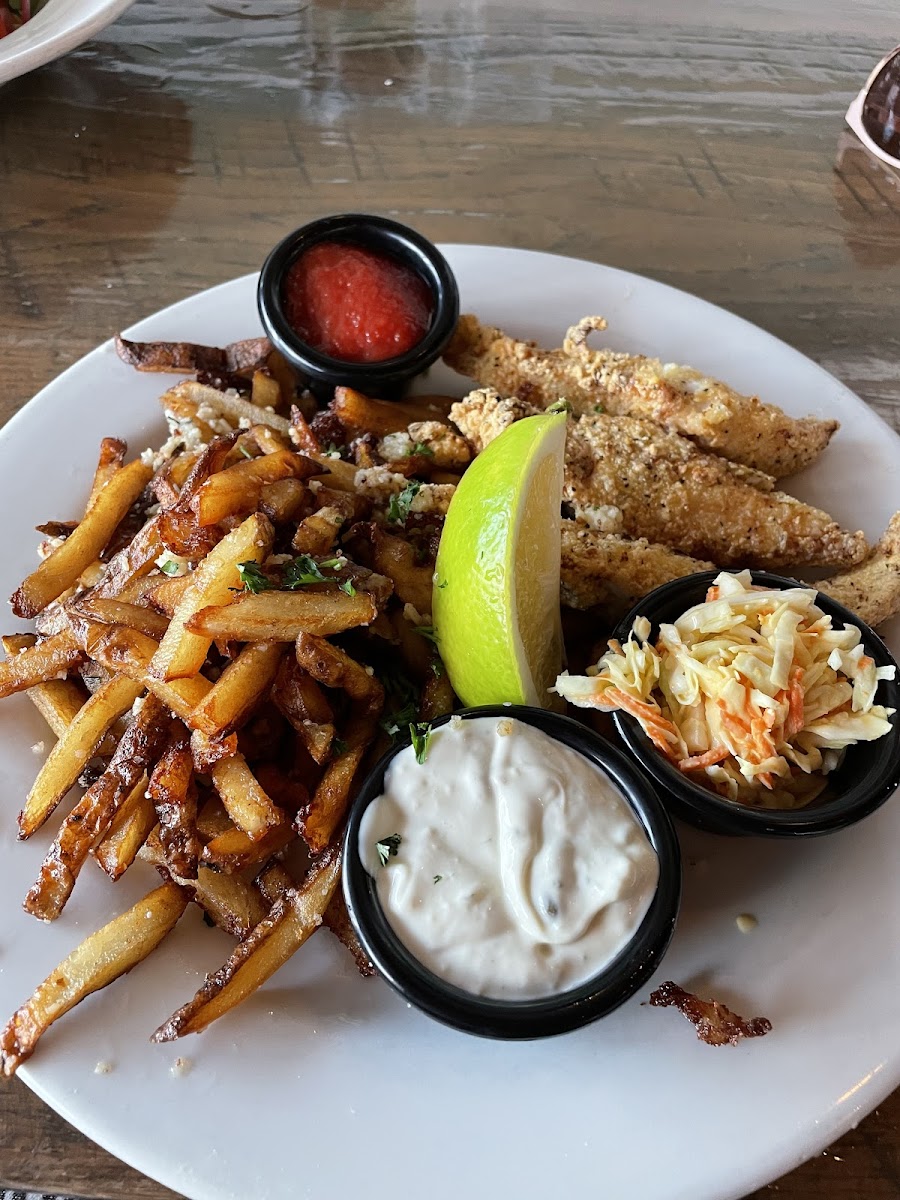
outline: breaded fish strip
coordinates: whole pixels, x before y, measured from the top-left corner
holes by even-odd
[[[826,513],[781,492],[761,488],[758,473],[701,451],[687,441],[643,419],[597,415],[571,422],[567,439],[564,496],[578,515],[619,509],[618,528],[611,531],[667,545],[693,557],[709,559],[724,567],[753,567],[772,569],[811,564],[848,566],[859,562],[868,551],[864,533],[845,531]]]
[[[847,607],[869,625],[877,626],[900,612],[900,511],[892,517],[884,534],[864,561],[851,570],[815,584],[822,593]]]
[[[743,395],[693,369],[625,353],[593,350],[586,343],[590,332],[606,328],[602,317],[586,317],[569,329],[562,349],[544,350],[529,342],[517,341],[496,328],[482,325],[473,315],[463,315],[443,358],[450,367],[480,384],[496,388],[502,395],[517,397],[544,408],[564,397],[578,414],[592,414],[599,404],[606,413],[642,417],[693,440],[702,448],[779,478],[806,468],[820,456],[839,424],[834,420],[789,417],[776,406]]]
[[[829,515],[773,489],[773,480],[758,471],[700,451],[692,443],[647,420],[598,414],[570,420],[566,446],[564,497],[578,519],[601,531],[662,544],[691,557],[711,560],[722,567],[745,566],[774,569],[810,564],[853,565],[868,552],[863,533],[844,531]],[[450,418],[478,450],[509,425],[538,410],[523,400],[502,400],[492,388],[476,389],[451,408]]]
[[[561,602],[570,608],[584,609],[599,605],[618,613],[655,588],[674,579],[713,568],[714,564],[683,555],[667,547],[651,543],[643,539],[633,540],[599,532],[572,520],[562,520]]]

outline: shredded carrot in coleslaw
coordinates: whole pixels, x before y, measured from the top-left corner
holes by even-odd
[[[749,571],[734,575],[724,572],[717,577],[704,599],[673,623],[660,625],[655,645],[650,642],[650,622],[638,617],[624,646],[614,641],[589,676],[560,675],[554,690],[574,705],[627,712],[638,721],[655,746],[682,771],[702,772],[710,788],[732,800],[760,807],[801,807],[818,795],[848,745],[878,739],[890,731],[894,710],[874,703],[879,682],[894,678],[895,667],[878,668],[862,647],[859,630],[853,625],[838,630],[816,604],[816,591],[803,587],[775,590],[753,586]]]

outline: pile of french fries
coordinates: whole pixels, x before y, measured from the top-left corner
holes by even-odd
[[[162,884],[80,944],[36,990],[0,1033],[0,1063],[9,1076],[32,1054],[41,1035],[64,1013],[150,956],[192,902],[239,943],[225,964],[152,1037],[165,1042],[203,1029],[263,984],[324,923],[348,947],[363,975],[373,972],[351,929],[341,893],[341,831],[348,806],[368,767],[412,721],[430,721],[456,704],[429,626],[434,561],[445,502],[469,457],[466,445],[445,420],[451,401],[436,397],[386,404],[342,388],[321,412],[266,341],[252,340],[221,349],[169,343],[133,344],[119,340],[119,355],[139,369],[194,374],[161,396],[172,436],[163,448],[128,462],[125,443],[105,438],[82,519],[42,525],[41,562],[10,599],[16,616],[34,619],[34,633],[3,637],[0,696],[25,691],[57,739],[19,813],[19,837],[33,836],[80,785],[23,905],[28,912],[45,921],[59,918],[86,863],[117,881],[138,858],[158,869]]]

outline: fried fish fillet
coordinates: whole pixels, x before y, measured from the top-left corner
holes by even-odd
[[[689,557],[667,547],[651,543],[643,539],[633,540],[591,529],[576,521],[562,520],[561,600],[568,608],[583,609],[602,605],[610,615],[617,616],[650,591],[674,579],[713,568],[713,563]]]
[[[885,532],[866,558],[857,566],[846,572],[821,581],[816,585],[822,593],[847,607],[869,625],[877,626],[900,612],[900,511],[892,517]]]
[[[506,396],[517,397],[543,408],[565,397],[578,415],[594,413],[599,405],[605,413],[647,418],[668,430],[690,438],[706,450],[780,478],[809,466],[824,450],[839,423],[812,417],[792,419],[776,406],[743,395],[693,369],[629,353],[592,350],[587,343],[588,334],[607,325],[601,317],[586,317],[569,329],[562,349],[543,350],[534,343],[518,341],[496,328],[482,325],[474,315],[463,315],[443,358],[451,368]]]
[[[566,446],[564,498],[578,518],[601,531],[661,544],[691,557],[711,560],[723,567],[751,566],[773,569],[812,564],[846,566],[859,562],[868,551],[863,533],[845,531],[827,514],[773,489],[774,480],[758,471],[700,451],[694,444],[648,420],[595,413],[570,420]],[[526,401],[501,399],[493,389],[478,389],[452,407],[449,416],[478,450],[513,421],[538,411]]]

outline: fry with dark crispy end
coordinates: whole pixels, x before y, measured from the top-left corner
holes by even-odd
[[[223,605],[233,599],[233,588],[241,586],[237,565],[243,562],[262,562],[271,549],[274,533],[271,523],[262,514],[253,514],[218,543],[190,576],[191,582],[174,613],[167,632],[160,644],[151,664],[151,674],[158,679],[168,681],[196,675],[202,667],[213,638],[187,631],[186,623],[195,612],[211,605]]]
[[[162,874],[181,886],[214,924],[230,935],[240,940],[246,937],[265,916],[268,908],[259,890],[237,875],[227,875],[200,864],[196,879],[186,879],[175,875],[165,860],[160,842],[154,830],[149,836],[139,852],[139,857],[157,868]]]
[[[84,654],[70,629],[65,629],[58,633],[42,639],[9,657],[0,664],[0,698],[54,680],[76,665],[84,658]]]
[[[200,1031],[232,1009],[261,986],[277,969],[285,963],[322,924],[322,917],[340,880],[341,858],[339,847],[332,847],[312,866],[304,884],[286,894],[274,905],[271,912],[234,951],[224,966],[211,975],[192,1000],[171,1016],[153,1035],[152,1042],[166,1042]]]
[[[666,981],[650,994],[649,1005],[659,1007],[675,1006],[695,1027],[698,1039],[709,1045],[736,1045],[741,1038],[763,1036],[772,1030],[772,1024],[766,1017],[760,1017],[749,1019],[741,1017],[719,1001],[702,999],[671,981]]]
[[[27,894],[23,906],[27,912],[43,920],[52,920],[59,916],[75,884],[78,875],[93,845],[109,826],[116,812],[145,772],[169,733],[171,717],[163,704],[152,695],[147,697],[120,741],[107,769],[75,806],[64,821],[44,860],[37,880]]]
[[[88,501],[86,507],[90,508],[102,489],[114,474],[123,466],[127,451],[127,444],[120,439],[107,437],[102,439],[100,453]]]
[[[199,489],[189,503],[201,526],[215,525],[230,517],[242,516],[255,511],[259,504],[262,492],[266,486],[288,478],[302,480],[319,473],[320,467],[310,459],[290,449],[278,449],[255,458],[241,461],[211,476]]]
[[[93,619],[108,624],[115,624],[132,628],[158,639],[162,638],[167,630],[169,622],[164,615],[148,607],[130,603],[117,599],[98,598],[85,599],[69,606],[85,612]]]
[[[283,850],[295,839],[296,834],[288,821],[282,825],[273,827],[261,838],[255,841],[251,839],[243,831],[233,827],[217,835],[202,848],[202,861],[210,866],[229,874],[258,865]]]
[[[209,774],[226,810],[234,823],[254,841],[258,841],[273,827],[282,825],[285,820],[284,813],[270,798],[252,772],[242,754],[238,753],[230,757],[224,758],[210,767]]]
[[[360,974],[365,978],[376,977],[377,971],[359,941],[350,919],[342,891],[337,887],[323,916],[323,923],[346,948],[350,953]]]
[[[213,374],[246,371],[264,363],[272,347],[266,338],[248,339],[230,344],[224,348],[212,347],[189,343],[165,342],[144,342],[130,341],[117,334],[115,341],[116,352],[123,362],[143,372],[190,373],[201,372]]]
[[[126,912],[84,940],[39,986],[31,997],[13,1016],[0,1035],[0,1064],[4,1075],[11,1076],[33,1053],[40,1038],[52,1024],[87,996],[103,988],[144,960],[161,942],[176,924],[188,903],[188,896],[174,883],[164,883],[146,896]]]
[[[322,638],[308,633],[300,633],[297,638],[295,651],[298,664],[316,680],[325,686],[344,690],[352,700],[358,702],[367,714],[377,716],[381,711],[384,701],[384,690],[376,678],[341,649]]]
[[[191,585],[191,578],[190,573],[182,576],[166,578],[161,580],[157,577],[154,579],[152,588],[147,592],[147,599],[149,604],[160,613],[170,618],[183,598],[187,590]]]
[[[432,671],[426,679],[422,687],[418,713],[418,720],[429,722],[443,715],[452,712],[456,705],[456,697],[446,673],[442,670],[438,675]]]
[[[153,570],[156,560],[165,548],[161,536],[158,517],[154,517],[146,523],[130,543],[115,554],[109,561],[102,577],[89,593],[93,597],[114,597],[123,593],[128,586]]]
[[[272,689],[272,698],[276,705],[292,726],[314,761],[321,764],[328,760],[335,731],[333,710],[317,682],[299,666],[294,655],[283,661]]]
[[[54,746],[38,773],[18,818],[19,837],[26,840],[42,825],[73,786],[105,734],[120,716],[129,710],[142,691],[142,685],[124,676],[115,675],[95,692],[80,709]]]
[[[297,519],[307,504],[308,491],[303,481],[295,478],[285,478],[264,486],[261,490],[259,500],[259,509],[275,524],[283,524]]]
[[[197,828],[197,793],[194,778],[194,764],[186,731],[181,727],[174,736],[153,769],[146,791],[154,807],[159,826],[159,837],[165,860],[175,875],[189,879],[196,878],[201,845]]]
[[[92,852],[101,867],[112,880],[117,880],[132,863],[157,822],[156,812],[152,801],[146,794],[147,778],[143,775],[117,812],[106,833]]]
[[[39,565],[35,572],[28,576],[12,596],[11,602],[15,615],[26,618],[35,616],[76,582],[81,574],[103,551],[116,529],[152,476],[152,470],[138,459],[115,473],[100,491],[73,533]]]
[[[286,648],[284,643],[259,641],[246,645],[237,657],[227,667],[206,696],[191,713],[188,722],[192,728],[200,730],[211,738],[230,733],[243,723],[268,692],[276,676]]]
[[[862,563],[846,572],[821,581],[816,585],[823,594],[844,605],[870,625],[877,626],[900,612],[900,513],[895,513],[879,541]]]
[[[364,526],[357,526],[350,547],[355,549],[359,543],[368,543],[369,547],[366,564],[392,581],[395,593],[404,604],[411,603],[422,616],[431,613],[433,581],[433,568],[417,562],[415,549],[411,543],[400,537],[387,533],[373,522]]]
[[[473,315],[463,315],[443,357],[450,367],[507,396],[519,397],[543,408],[565,397],[578,415],[594,413],[600,407],[611,415],[640,417],[656,422],[667,430],[691,438],[702,448],[780,478],[810,465],[824,450],[837,427],[836,421],[789,417],[777,407],[738,393],[726,385],[688,368],[637,355],[590,349],[586,341],[591,332],[606,327],[601,318],[588,317],[569,329],[563,349],[544,351],[532,343],[517,341],[495,328],[484,326]]]
[[[295,591],[270,590],[242,595],[224,606],[202,608],[187,620],[185,627],[189,631],[217,641],[251,642],[256,641],[293,641],[302,631],[326,637],[369,624],[377,615],[378,609],[371,595],[360,590],[350,595],[335,586],[327,590],[310,589]]]
[[[290,423],[289,436],[293,444],[306,454],[319,455],[323,448],[300,409],[296,405],[292,405],[290,412]]]
[[[345,521],[344,515],[337,507],[323,507],[299,522],[292,541],[292,547],[299,553],[324,556],[335,546]]]
[[[361,704],[351,717],[343,734],[344,747],[328,766],[309,803],[299,810],[295,822],[296,828],[313,854],[321,852],[331,841],[351,802],[359,768],[377,732],[377,712],[371,713]]]
[[[281,861],[274,860],[266,865],[256,878],[255,882],[266,902],[271,907],[287,892],[294,887],[294,880]],[[339,888],[334,895],[340,894]]]

